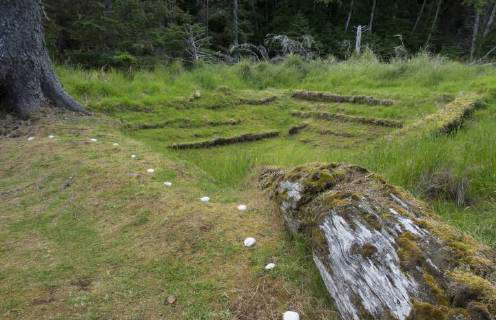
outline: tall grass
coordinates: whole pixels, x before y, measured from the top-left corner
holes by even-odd
[[[442,58],[422,54],[407,60],[398,60],[385,64],[370,56],[364,56],[341,62],[326,60],[304,61],[297,56],[291,56],[278,65],[265,62],[259,63],[244,61],[235,65],[203,64],[188,71],[178,63],[167,66],[158,67],[152,71],[138,71],[128,74],[113,70],[108,71],[75,69],[59,66],[58,72],[68,90],[81,101],[96,110],[105,111],[117,106],[158,106],[164,104],[177,97],[190,95],[194,89],[209,90],[221,87],[226,87],[234,90],[275,88],[280,89],[293,89],[300,88],[347,93],[362,93],[383,95],[392,97],[403,96],[420,99],[438,94],[456,94],[461,91],[487,91],[496,87],[494,79],[495,72],[492,68],[481,66],[469,66]]]

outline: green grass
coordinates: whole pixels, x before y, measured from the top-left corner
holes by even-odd
[[[436,211],[449,222],[487,244],[496,247],[496,125],[496,71],[487,66],[469,66],[435,57],[421,55],[410,60],[384,64],[369,56],[338,63],[331,61],[305,62],[293,56],[280,64],[242,62],[236,65],[204,65],[188,70],[177,64],[149,71],[121,72],[58,67],[58,71],[68,91],[98,114],[92,119],[45,119],[34,129],[37,139],[28,144],[23,137],[3,140],[0,156],[0,200],[7,214],[0,215],[0,317],[8,319],[50,317],[56,319],[91,319],[112,318],[135,319],[236,319],[238,313],[251,314],[261,309],[265,319],[279,319],[282,311],[296,307],[306,319],[333,319],[335,315],[302,239],[290,239],[280,219],[272,210],[270,204],[253,181],[258,168],[267,165],[290,167],[309,162],[347,162],[362,165],[430,202]],[[302,119],[291,116],[293,110],[337,112],[351,115],[399,120],[408,125],[438,110],[460,95],[468,93],[480,95],[488,104],[477,111],[459,130],[449,135],[426,133],[389,137],[395,129],[346,122]],[[291,92],[298,89],[316,90],[393,99],[398,103],[392,106],[374,106],[314,103],[291,99]],[[279,138],[200,150],[173,151],[166,146],[179,142],[189,142],[276,129],[282,133]],[[427,198],[426,187],[437,174],[445,174],[446,182],[435,198]],[[240,103],[240,99],[257,99],[278,96],[274,103],[256,106]],[[464,184],[465,203],[457,205],[449,192]],[[242,239],[253,235],[259,241],[254,251],[242,248]],[[310,126],[294,136],[288,136],[288,128],[308,121]],[[273,260],[279,265],[272,273],[263,272],[263,265]],[[165,124],[157,129],[132,129],[142,124]],[[169,306],[163,302],[171,293],[177,297],[177,305]],[[242,214],[235,210],[238,203],[246,203],[251,210]],[[206,206],[197,200],[205,194],[213,201]],[[173,188],[164,188],[163,181],[173,181]],[[211,125],[231,120],[240,121],[233,124]],[[153,176],[146,174],[148,167],[157,169]],[[46,140],[47,134],[56,134],[56,140]],[[92,136],[100,140],[96,143],[87,142]],[[198,89],[200,98],[191,97]]]
[[[152,149],[169,157],[195,165],[206,173],[200,184],[207,191],[223,190],[227,195],[233,190],[243,189],[245,179],[259,165],[291,166],[311,161],[344,161],[360,164],[383,175],[391,181],[423,197],[426,179],[441,172],[449,172],[451,185],[468,180],[467,196],[469,211],[487,211],[487,201],[493,203],[496,189],[494,138],[496,134],[494,127],[496,96],[496,71],[489,66],[478,65],[470,66],[442,58],[421,54],[409,60],[399,60],[386,64],[380,62],[372,55],[367,54],[344,62],[320,60],[306,62],[295,56],[290,57],[280,64],[243,62],[233,66],[205,64],[188,71],[177,64],[167,67],[125,75],[115,71],[108,72],[61,69],[62,77],[69,90],[94,110],[106,112],[130,125],[158,122],[172,120],[176,123],[160,129],[128,131],[129,135],[150,145]],[[227,136],[269,130],[279,130],[284,133],[290,126],[300,124],[303,120],[291,117],[289,113],[293,110],[335,112],[358,116],[401,120],[406,126],[436,111],[460,95],[469,93],[481,96],[488,102],[487,108],[476,112],[474,120],[468,121],[462,130],[450,136],[432,135],[406,137],[392,143],[383,140],[392,130],[383,128],[336,122],[310,120],[311,127],[294,137],[204,150],[174,152],[166,149],[167,145],[178,142],[200,141],[218,136]],[[298,89],[325,91],[341,94],[369,95],[396,100],[395,106],[371,106],[307,102],[290,98],[291,91]],[[280,97],[270,105],[252,106],[240,104],[238,99],[274,96]],[[494,236],[478,236],[479,232],[454,218],[454,223],[494,246]],[[230,119],[240,120],[240,125],[211,127],[208,121]],[[347,137],[320,134],[327,131],[348,133]],[[195,90],[202,92],[198,100],[189,99]],[[481,221],[492,226],[490,217]],[[453,201],[446,198],[444,202],[449,207]],[[442,214],[448,210],[438,206]]]

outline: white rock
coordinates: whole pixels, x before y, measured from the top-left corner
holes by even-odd
[[[240,211],[245,211],[247,210],[247,206],[243,204],[241,204],[237,206],[237,209]]]
[[[153,169],[147,169],[147,172],[151,174],[155,172],[155,170]]]
[[[244,239],[244,246],[247,247],[251,247],[255,245],[256,241],[256,239],[251,237]]]
[[[93,142],[97,142],[98,140],[94,138],[91,138],[90,141]]]
[[[165,183],[164,181],[164,186],[169,187],[173,186],[172,185],[172,182],[166,181]]]
[[[26,140],[31,141],[35,139],[36,138],[32,137],[28,137],[28,139]]]
[[[48,137],[49,139],[53,139],[54,137],[54,135],[49,135]]]
[[[113,143],[113,146],[119,146],[119,144],[117,143]]]
[[[206,196],[201,198],[200,197],[200,201],[205,202],[206,203],[210,201],[210,198]]]
[[[283,314],[283,320],[299,320],[300,318],[299,314],[295,312],[291,311],[288,311]]]
[[[270,263],[265,266],[265,270],[270,270],[274,269],[276,265],[274,263]]]
[[[132,154],[131,157],[133,159],[135,159],[137,156],[134,154]]]

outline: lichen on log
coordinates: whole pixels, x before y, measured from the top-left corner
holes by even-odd
[[[447,225],[423,203],[402,190],[389,184],[383,179],[361,167],[341,164],[325,164],[315,163],[286,171],[276,168],[264,168],[260,178],[262,187],[266,189],[276,204],[290,232],[300,234],[307,238],[313,254],[313,259],[322,279],[342,318],[346,320],[377,319],[415,320],[431,319],[452,320],[471,320],[494,319],[496,312],[496,252]]]
[[[395,101],[387,99],[377,99],[373,97],[367,96],[345,96],[329,93],[324,92],[302,91],[298,91],[292,94],[293,99],[294,98],[305,100],[326,102],[343,103],[357,104],[374,105],[393,105]]]

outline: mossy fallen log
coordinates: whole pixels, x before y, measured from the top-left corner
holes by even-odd
[[[259,99],[240,99],[240,103],[242,104],[253,105],[262,105],[269,104],[277,100],[277,96],[269,96],[271,97],[267,97]]]
[[[469,95],[459,97],[452,102],[445,105],[439,111],[429,115],[398,131],[397,134],[401,135],[407,133],[414,132],[418,134],[429,132],[435,133],[448,134],[459,129],[463,124],[466,118],[470,116],[476,109],[481,107],[484,105],[478,96]]]
[[[393,105],[395,101],[387,99],[377,99],[373,97],[367,96],[345,96],[328,93],[324,92],[302,91],[298,91],[292,94],[293,99],[294,98],[305,100],[325,102],[344,103],[356,104],[375,105]]]
[[[229,126],[233,126],[241,124],[241,120],[237,119],[219,120],[212,120],[200,122],[195,122],[189,119],[175,119],[171,120],[154,123],[129,124],[125,124],[123,128],[130,130],[139,130],[158,129],[170,127],[185,128],[195,128],[208,127]]]
[[[269,131],[271,132],[257,133],[255,134],[251,133],[245,134],[238,136],[230,137],[226,138],[222,137],[210,140],[198,142],[187,143],[179,144],[175,144],[168,146],[168,148],[181,150],[184,149],[192,149],[209,148],[218,146],[249,142],[278,137],[281,133],[277,131]]]
[[[286,171],[276,168],[263,169],[260,179],[262,187],[266,189],[275,203],[290,232],[301,235],[307,239],[312,252],[314,262],[343,320],[377,319],[400,320],[486,320],[494,319],[496,312],[496,252],[446,224],[424,204],[400,189],[389,184],[380,177],[360,167],[341,164],[323,164],[315,163]]]
[[[303,123],[305,124],[298,125],[291,127],[288,131],[288,135],[295,135],[297,134],[308,127],[308,125],[307,123]]]
[[[293,116],[301,118],[311,118],[321,120],[331,120],[346,122],[350,122],[386,127],[399,128],[403,128],[403,123],[399,121],[384,119],[371,118],[352,116],[338,113],[318,112],[307,112],[295,111],[290,114]]]

